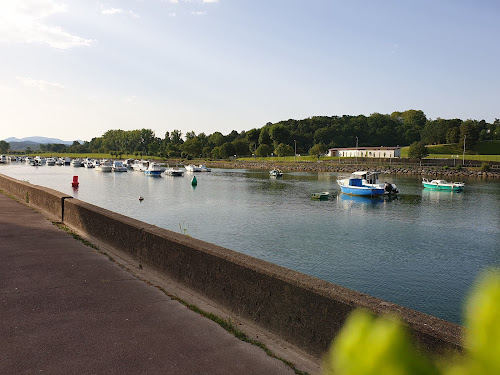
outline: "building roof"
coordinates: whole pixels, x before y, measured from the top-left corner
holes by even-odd
[[[399,146],[393,147],[386,147],[382,146],[378,147],[364,147],[358,146],[360,147],[338,148],[330,148],[329,151],[351,150],[396,150],[403,148]]]

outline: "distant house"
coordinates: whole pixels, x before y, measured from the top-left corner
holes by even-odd
[[[401,147],[369,147],[347,148],[332,148],[328,150],[328,156],[347,157],[355,157],[380,158],[390,158],[401,157]]]

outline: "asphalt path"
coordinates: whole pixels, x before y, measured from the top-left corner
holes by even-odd
[[[118,374],[122,375],[143,374],[239,374],[294,374],[293,370],[280,361],[269,356],[256,346],[241,341],[212,321],[190,310],[155,287],[135,277],[105,256],[72,237],[34,210],[0,192],[0,374]]]

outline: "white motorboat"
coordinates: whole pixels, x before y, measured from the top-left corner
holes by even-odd
[[[74,167],[82,167],[83,163],[81,159],[80,158],[76,158],[72,160],[71,161],[70,165]]]
[[[144,160],[134,160],[133,164],[132,165],[132,169],[135,171],[145,172],[149,165],[149,162]]]
[[[269,173],[271,177],[281,177],[283,176],[283,172],[279,169],[276,168],[272,169]]]
[[[190,165],[185,166],[186,171],[189,172],[201,172],[201,168],[193,164],[188,164]]]
[[[134,164],[135,160],[133,159],[127,159],[123,162],[123,166],[124,166],[128,169],[133,169],[132,166]]]
[[[100,161],[98,166],[96,166],[96,170],[102,172],[111,172],[112,170],[112,163],[108,160],[104,160]]]
[[[46,160],[46,165],[49,166],[54,166],[56,162],[56,159],[52,157],[48,157]]]
[[[206,167],[206,165],[202,164],[201,164],[197,166],[193,164],[188,164],[190,165],[185,166],[186,171],[189,172],[210,172],[211,170],[211,169]]]
[[[150,162],[149,165],[145,171],[145,175],[149,176],[160,177],[164,169],[157,163],[154,162]]]
[[[38,156],[37,156],[33,159],[37,161],[37,165],[42,165],[46,163],[46,159],[42,157]]]
[[[169,167],[163,172],[167,175],[172,176],[183,176],[184,174],[184,170],[177,167]]]
[[[112,168],[113,172],[126,172],[128,171],[127,167],[124,166],[122,162],[123,161],[118,161],[114,160],[112,164]]]

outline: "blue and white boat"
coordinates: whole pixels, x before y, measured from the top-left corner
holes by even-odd
[[[149,165],[145,171],[145,175],[148,176],[161,177],[162,173],[164,170],[160,165],[154,162],[150,162]]]
[[[395,194],[399,193],[399,192],[395,184],[387,183],[379,183],[378,177],[381,172],[363,171],[357,171],[348,177],[340,177],[337,181],[343,194],[344,193],[349,195],[368,196],[379,196]]]

